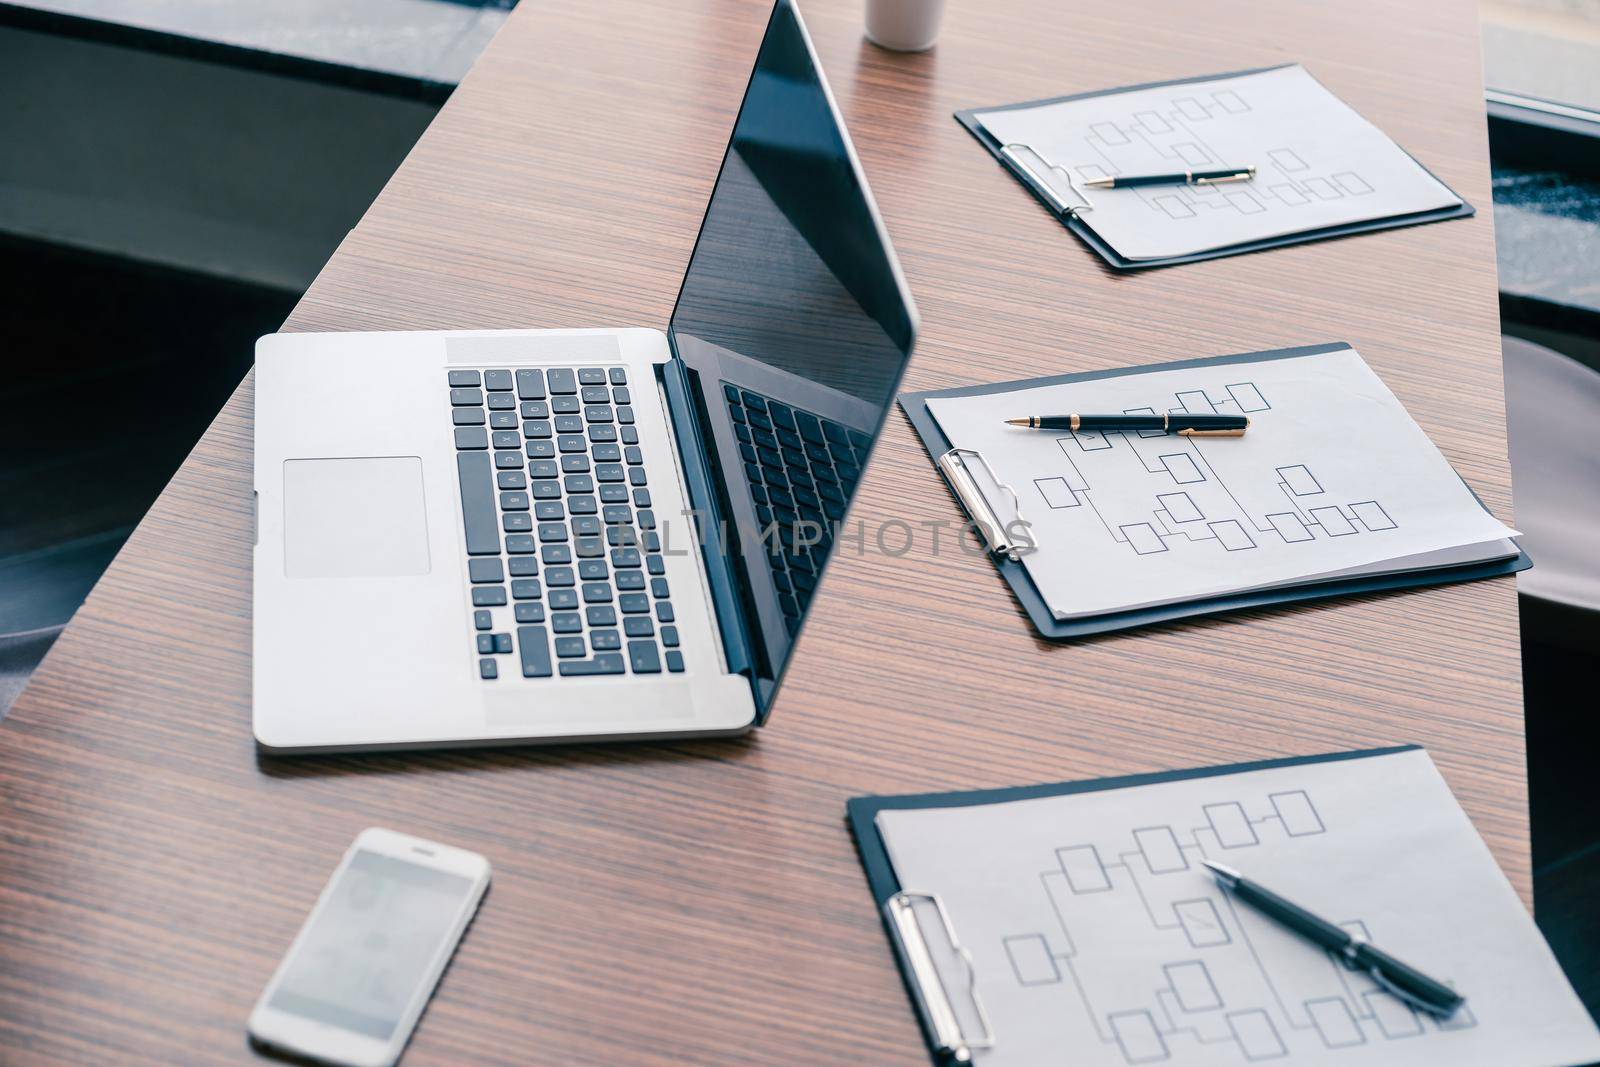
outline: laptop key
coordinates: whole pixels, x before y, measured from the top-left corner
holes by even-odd
[[[495,449],[517,449],[521,447],[522,443],[521,435],[514,430],[495,430],[492,435],[492,441]]]
[[[491,658],[484,658],[479,661],[480,678],[487,680],[498,678],[498,667],[496,661]]]
[[[502,451],[494,454],[495,466],[499,469],[519,469],[523,465],[524,459],[520,452]]]
[[[591,631],[589,636],[591,645],[596,652],[609,651],[615,651],[621,649],[621,635],[614,629],[599,629]]]
[[[502,526],[507,533],[525,533],[533,529],[533,521],[531,516],[526,513],[511,512],[503,515],[502,520]]]
[[[555,430],[558,435],[569,434],[582,434],[584,422],[581,417],[575,415],[557,415],[554,419]]]
[[[517,644],[521,662],[522,673],[524,677],[549,677],[552,673],[550,650],[547,631],[543,624],[517,627]]]
[[[477,370],[450,370],[448,374],[448,383],[450,387],[473,387],[480,385],[480,376]]]
[[[588,473],[591,469],[589,457],[581,453],[562,455],[561,460],[561,468],[564,473]]]
[[[594,474],[595,478],[602,483],[609,482],[620,482],[625,478],[624,469],[620,463],[602,463],[595,467]]]
[[[678,646],[679,642],[678,632],[675,626],[669,625],[663,625],[660,629],[660,639],[663,645],[669,648],[674,648]]]
[[[538,532],[540,540],[544,542],[563,542],[568,540],[568,531],[565,523],[557,522],[539,523]]]
[[[471,599],[474,607],[504,606],[507,602],[506,590],[502,585],[474,587],[471,591]]]
[[[541,401],[524,401],[520,406],[520,414],[523,419],[548,419],[550,415],[550,408],[548,402]]]
[[[532,536],[528,534],[516,534],[506,536],[505,549],[508,554],[530,554],[536,551],[536,544]]]
[[[625,385],[627,381],[625,368],[619,367],[610,367],[608,374],[610,382],[614,385]]]
[[[648,597],[641,593],[625,593],[618,596],[618,604],[624,614],[643,614],[648,613],[649,609]],[[503,589],[500,593],[503,597]]]
[[[477,652],[481,655],[492,655],[494,652],[494,636],[489,633],[478,633],[476,636],[476,646]]]
[[[551,394],[575,394],[577,390],[577,382],[573,371],[569,369],[552,369],[546,372],[547,385]]]
[[[571,548],[565,544],[544,544],[541,549],[540,555],[545,564],[550,565],[570,564],[572,560]]]
[[[484,410],[479,407],[452,408],[452,421],[455,426],[483,425],[485,421]]]
[[[517,393],[522,400],[536,400],[543,399],[546,395],[543,371],[537,369],[518,369],[515,375]]]
[[[609,570],[606,563],[603,559],[584,559],[579,562],[578,569],[579,576],[586,581],[604,581],[610,577]]]
[[[560,673],[565,676],[618,675],[626,672],[626,663],[619,653],[606,652],[596,654],[592,660],[569,660],[560,662]]]
[[[567,588],[575,585],[575,573],[572,567],[563,565],[548,568],[545,577],[548,584],[553,588]]]
[[[615,578],[617,590],[635,592],[644,589],[646,584],[644,574],[637,570],[625,570],[618,572]]]
[[[577,396],[566,395],[553,397],[550,402],[553,412],[558,415],[576,415],[581,409],[581,402]]]
[[[648,616],[637,615],[627,617],[624,621],[624,631],[629,638],[641,638],[654,636],[654,625]]]
[[[483,387],[489,390],[503,391],[513,389],[513,379],[510,371],[501,369],[483,371]]]
[[[673,673],[681,673],[684,669],[684,659],[681,651],[672,650],[665,653],[665,659],[668,670]]]
[[[502,511],[529,511],[530,502],[526,492],[501,492],[500,497],[500,506]]]
[[[607,462],[616,462],[622,458],[621,450],[616,443],[597,443],[592,447],[591,452],[596,463]]]
[[[584,385],[604,384],[606,380],[606,372],[604,368],[581,368],[578,373],[579,381]]]
[[[618,438],[616,427],[608,423],[596,423],[588,426],[587,432],[590,442],[615,442]]]
[[[474,612],[474,625],[476,630],[483,631],[491,629],[493,624],[493,620],[492,613],[486,610],[479,610]]]
[[[628,641],[628,654],[631,667],[635,674],[649,674],[660,673],[661,665],[657,647],[652,640]]]
[[[543,604],[535,601],[518,602],[514,606],[514,612],[516,623],[541,623],[545,621],[545,608]]]
[[[555,649],[557,657],[566,659],[582,657],[588,653],[583,636],[569,636],[555,638]]]
[[[530,483],[530,492],[535,500],[559,500],[562,494],[560,484],[554,480],[537,480]]]
[[[630,547],[621,547],[613,550],[611,554],[611,562],[614,568],[638,568],[641,564],[640,554],[636,548]]]
[[[487,404],[490,410],[515,410],[517,406],[515,396],[509,392],[490,392],[488,396]]]
[[[587,474],[568,475],[563,479],[566,490],[569,494],[588,494],[594,492],[594,482],[592,476]]]
[[[551,617],[551,624],[553,632],[557,634],[565,634],[580,633],[582,629],[582,618],[575,612],[570,611],[562,612],[557,611]]]
[[[599,536],[601,529],[601,524],[598,518],[592,515],[580,515],[573,518],[571,524],[572,529],[575,536]]]
[[[533,440],[543,440],[550,439],[553,435],[552,424],[547,420],[536,419],[524,422],[522,429],[524,437]]]
[[[671,603],[667,601],[658,601],[656,605],[656,616],[658,620],[663,623],[670,623],[675,621],[675,614]]]
[[[535,576],[539,573],[537,559],[532,556],[511,556],[508,562],[508,572],[513,577],[526,577]]]
[[[497,583],[503,581],[504,577],[501,560],[498,556],[469,559],[469,578],[472,583]]]
[[[526,477],[521,471],[501,471],[496,474],[499,488],[503,490],[522,490],[526,488]]]
[[[480,406],[484,403],[482,390],[477,388],[451,388],[450,393],[450,399],[452,406]]]
[[[530,460],[537,459],[551,459],[557,456],[554,440],[549,439],[528,440],[524,445],[524,453]]]
[[[610,399],[610,392],[604,385],[584,385],[579,392],[583,404],[607,404]]]
[[[574,435],[563,435],[558,437],[558,448],[561,453],[585,452],[588,447],[582,436]]]
[[[612,390],[612,399],[617,404],[627,404],[631,403],[631,399],[628,388],[623,387],[617,387]]]
[[[602,502],[608,504],[624,504],[628,502],[628,495],[626,485],[618,483],[606,483],[599,486],[599,495]]]
[[[585,617],[588,627],[615,627],[617,620],[615,609],[610,605],[597,605],[587,606],[585,610]]]
[[[609,603],[612,599],[612,591],[609,584],[603,582],[585,583],[582,587],[583,598],[586,604],[594,604]]]
[[[486,430],[480,426],[464,426],[455,428],[454,437],[456,447],[460,450],[486,450],[489,446],[489,439]]]
[[[506,411],[496,411],[491,413],[489,424],[491,429],[498,430],[517,430],[519,424],[516,412]],[[458,409],[462,411],[468,411],[472,409]]]
[[[512,597],[516,600],[523,600],[538,599],[542,594],[541,582],[536,578],[515,579],[510,583]]]
[[[584,419],[591,423],[611,423],[613,419],[612,410],[609,405],[591,405],[584,408]]]
[[[498,555],[501,546],[494,505],[494,488],[490,476],[490,459],[485,452],[459,452],[457,456],[459,489],[462,504],[467,551],[469,555]]]

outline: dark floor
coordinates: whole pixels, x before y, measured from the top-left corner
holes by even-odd
[[[37,244],[7,241],[0,243],[0,289],[7,297],[0,347],[0,635],[50,628],[66,621],[250,366],[255,337],[276,329],[296,301],[290,294]]]
[[[1524,673],[1536,920],[1591,1013],[1600,1021],[1600,880],[1600,806],[1595,797],[1595,753],[1600,750],[1600,716],[1595,715],[1593,694],[1600,690],[1600,619],[1593,613],[1561,608],[1546,601],[1522,598]]]

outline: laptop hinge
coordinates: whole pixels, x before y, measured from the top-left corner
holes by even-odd
[[[684,364],[674,353],[672,358],[657,367],[664,388],[671,432],[675,437],[689,503],[698,521],[698,548],[701,553],[729,671],[752,677],[751,643],[726,541],[722,512],[713,490],[706,449],[700,434],[691,387]],[[686,532],[679,541],[694,544],[694,536]]]

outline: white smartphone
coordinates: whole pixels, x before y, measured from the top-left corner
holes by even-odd
[[[374,827],[361,833],[345,854],[251,1014],[247,1031],[257,1044],[341,1067],[389,1067],[396,1062],[490,882],[490,866],[480,855]]]

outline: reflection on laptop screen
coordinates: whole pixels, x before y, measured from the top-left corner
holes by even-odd
[[[705,406],[700,413],[722,507],[739,533],[735,568],[758,647],[758,699],[764,702],[785,664],[873,442],[892,401],[913,344],[915,311],[791,0],[779,0],[772,15],[671,321],[675,351],[697,378]]]

